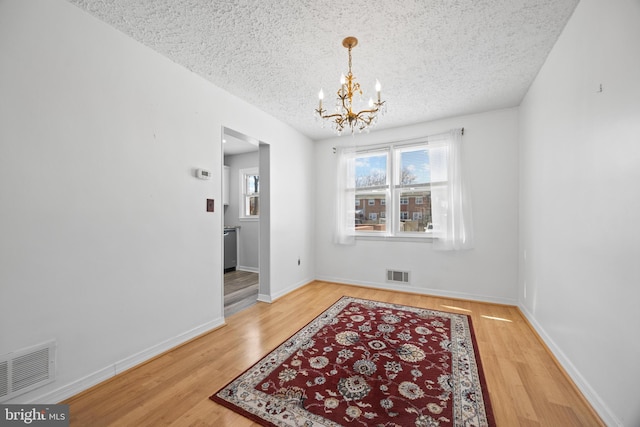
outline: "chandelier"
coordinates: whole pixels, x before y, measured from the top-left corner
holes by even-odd
[[[322,124],[327,120],[338,135],[341,135],[346,127],[350,128],[352,135],[356,129],[360,132],[364,130],[368,131],[377,123],[378,117],[378,113],[384,114],[386,109],[385,101],[381,100],[381,84],[376,80],[375,89],[377,93],[377,100],[369,99],[368,106],[358,111],[356,105],[354,105],[354,95],[359,95],[355,101],[357,105],[361,101],[363,92],[352,73],[352,57],[351,52],[353,47],[357,46],[358,40],[354,37],[346,37],[341,44],[348,49],[348,72],[346,76],[342,74],[340,80],[341,87],[337,92],[335,111],[331,114],[323,109],[323,102],[324,94],[322,88],[319,93],[319,106],[315,111],[317,120],[323,119]]]

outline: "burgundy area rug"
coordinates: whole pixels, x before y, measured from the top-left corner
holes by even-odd
[[[215,401],[263,425],[270,426],[414,426],[421,427],[444,426],[491,426],[495,425],[470,318],[464,315],[347,297],[343,297],[301,330],[210,398]]]

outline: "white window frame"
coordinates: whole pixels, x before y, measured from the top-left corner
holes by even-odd
[[[358,231],[356,225],[355,237],[359,239],[375,239],[412,240],[421,239],[427,241],[431,241],[433,237],[432,229],[425,227],[424,231],[402,231],[401,221],[413,220],[413,213],[401,211],[400,206],[410,206],[409,196],[403,196],[407,203],[401,203],[400,193],[410,187],[400,185],[401,176],[400,163],[401,152],[422,147],[429,149],[433,146],[428,144],[426,138],[403,143],[393,143],[368,147],[364,147],[356,152],[356,159],[369,155],[375,156],[386,152],[387,158],[387,184],[373,190],[365,191],[356,189],[356,194],[363,198],[368,194],[386,192],[386,197],[380,199],[385,210],[378,213],[378,218],[383,219],[387,226],[385,231]],[[430,191],[432,187],[443,184],[439,182],[432,182],[412,185],[411,188],[422,188]],[[423,196],[417,196],[418,198],[422,197],[422,205],[426,204]],[[402,217],[403,213],[407,218]]]
[[[245,212],[247,212],[247,203],[249,202],[249,198],[253,197],[257,197],[259,204],[259,193],[253,193],[249,194],[247,191],[247,176],[259,176],[259,167],[253,167],[251,168],[245,168],[239,170],[239,193],[240,191],[239,200],[240,200],[239,207],[239,219],[244,221],[249,220],[259,220],[259,215],[249,215]],[[260,208],[258,203],[258,213]]]

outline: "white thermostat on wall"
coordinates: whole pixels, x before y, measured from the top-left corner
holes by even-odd
[[[197,168],[196,173],[197,178],[201,179],[210,180],[212,175],[210,171],[203,169],[198,169]]]

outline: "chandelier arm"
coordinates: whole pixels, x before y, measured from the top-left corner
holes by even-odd
[[[363,110],[357,113],[356,116],[358,118],[360,118],[361,115],[368,113],[373,114],[373,113],[377,113],[379,110],[377,107],[376,109],[370,110]]]
[[[327,119],[335,117],[340,118],[342,117],[342,114],[339,114],[335,113],[337,114],[325,115],[321,115],[321,116],[323,119]]]
[[[351,113],[352,99],[352,98],[350,90],[349,88],[348,91],[346,95],[342,96],[340,96],[341,101],[343,110],[349,115]],[[344,103],[347,99],[349,100],[348,104]]]

